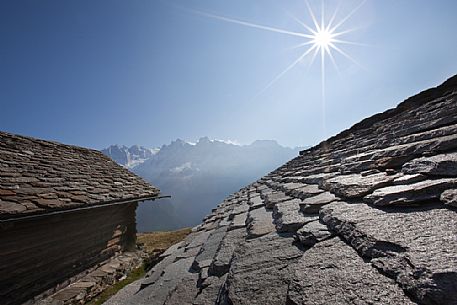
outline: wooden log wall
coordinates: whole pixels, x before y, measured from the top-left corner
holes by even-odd
[[[110,206],[67,213],[2,224],[0,228],[0,305],[14,305],[19,304],[48,289],[110,257],[116,252],[130,249],[135,246],[136,227],[135,218],[136,203]]]

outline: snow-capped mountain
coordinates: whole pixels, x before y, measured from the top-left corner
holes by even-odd
[[[110,157],[116,162],[121,165],[130,169],[131,169],[149,159],[154,155],[158,153],[159,148],[154,148],[152,149],[143,147],[143,146],[134,145],[130,147],[117,145],[112,145],[107,148],[102,150],[104,154]]]
[[[276,141],[268,140],[262,140],[256,141],[249,145],[240,145],[233,142],[218,140],[214,140],[204,137],[193,143],[178,139],[158,149],[153,150],[143,149],[147,154],[141,155],[123,146],[113,146],[102,151],[120,164],[127,166],[134,172],[160,188],[162,194],[171,195],[171,199],[164,199],[151,203],[142,203],[137,212],[138,231],[166,230],[195,225],[219,203],[227,196],[247,184],[254,181],[296,156],[301,148],[294,149],[281,146]]]

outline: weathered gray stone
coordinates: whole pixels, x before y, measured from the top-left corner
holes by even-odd
[[[418,158],[404,164],[402,168],[402,172],[409,174],[415,174],[419,173],[423,174],[439,176],[444,176],[453,177],[457,176],[457,153],[450,153],[446,154],[443,154],[427,157]]]
[[[297,305],[355,304],[416,304],[409,300],[400,287],[396,285],[394,281],[383,276],[369,264],[364,262],[351,247],[336,238],[321,242],[306,252],[299,261],[292,283],[289,287],[286,304]]]
[[[187,279],[198,279],[198,274],[189,272],[194,258],[181,259],[168,265],[161,271],[157,280],[153,282],[142,282],[140,290],[128,300],[126,304],[137,305],[146,305],[148,304],[153,305],[164,304],[170,293],[176,289],[178,285],[184,282],[187,282]]]
[[[198,231],[211,231],[215,229],[219,226],[220,222],[220,219],[215,217],[212,218],[211,221],[207,221],[204,223],[202,225],[199,229]]]
[[[221,276],[228,272],[232,258],[234,252],[238,245],[243,242],[247,231],[243,228],[234,230],[228,231],[224,237],[218,250],[210,266],[209,273],[211,275]]]
[[[389,185],[396,177],[383,173],[376,174],[365,176],[359,174],[355,174],[339,176],[322,181],[322,188],[331,192],[341,197],[346,198],[359,198],[364,196],[370,193],[376,189]]]
[[[336,200],[338,200],[336,196],[329,192],[325,192],[320,194],[319,195],[304,199],[300,204],[300,209],[303,213],[307,214],[311,214],[318,213],[321,207],[327,204]]]
[[[364,257],[371,260],[372,264],[386,275],[394,279],[417,302],[423,304],[457,304],[457,257],[454,250],[457,246],[457,218],[454,211],[445,208],[437,209],[429,209],[407,208],[386,211],[370,207],[364,204],[349,204],[342,202],[334,202],[322,208],[320,213],[321,221],[340,236]]]
[[[382,188],[375,191],[372,194],[365,196],[364,201],[378,206],[393,205],[403,205],[417,203],[434,199],[438,199],[443,191],[452,187],[457,186],[457,179],[447,178],[442,179],[421,181],[413,184],[405,185],[399,185]]]
[[[234,216],[240,214],[248,212],[249,208],[249,203],[248,205],[247,201],[242,201],[240,204],[236,205],[230,213],[229,218],[231,220],[233,220]]]
[[[443,192],[440,197],[440,200],[447,205],[457,207],[457,189],[451,189]]]
[[[264,200],[266,208],[269,209],[273,209],[274,205],[280,202],[286,201],[292,199],[291,197],[282,192],[273,192],[275,193],[268,194],[265,196],[265,200]]]
[[[280,190],[286,193],[290,191],[301,187],[306,186],[306,184],[300,183],[293,182],[289,183],[281,184],[279,186]]]
[[[173,253],[178,249],[184,245],[184,242],[182,241],[175,244],[168,248],[165,252],[160,255],[161,258],[163,258],[172,254]]]
[[[320,223],[316,217],[314,221],[311,221],[307,223],[302,227],[298,230],[294,236],[295,240],[299,242],[305,246],[310,247],[317,243],[327,239],[335,235],[330,231],[326,225]]]
[[[222,288],[226,281],[227,275],[219,277],[215,276],[208,277],[205,281],[201,290],[197,297],[193,300],[192,305],[213,305],[217,304],[221,291],[222,293]],[[185,303],[180,303],[183,304]]]
[[[220,227],[225,226],[229,226],[232,222],[231,218],[230,220],[228,215],[227,217],[225,217],[222,219],[220,221],[218,225]]]
[[[426,152],[433,152],[437,153],[444,152],[457,148],[457,133],[452,135],[449,135],[415,142],[391,146],[385,149],[374,152],[372,158],[381,161],[376,165],[384,168],[400,166],[416,157],[421,155]]]
[[[377,169],[372,169],[370,170],[364,171],[360,173],[361,175],[365,177],[366,176],[372,175],[374,174],[378,174],[381,172]]]
[[[251,210],[246,221],[247,234],[247,238],[254,238],[262,236],[275,231],[276,230],[274,225],[272,222],[273,220],[272,215],[272,211],[268,211],[264,208],[258,208],[260,209]]]
[[[209,277],[209,267],[204,267],[203,269],[202,267],[199,273],[197,285],[199,287],[201,287],[203,282]]]
[[[250,206],[250,210],[256,209],[261,207],[264,206],[264,203],[260,196],[261,195],[257,196],[252,198],[251,197],[249,202]]]
[[[284,173],[281,178],[278,179],[278,182],[286,183],[293,182],[299,183],[303,183],[304,179],[304,177],[300,176],[292,176],[288,173]]]
[[[394,179],[393,184],[396,185],[401,185],[410,184],[422,181],[427,179],[428,178],[424,175],[420,174],[407,174]]]
[[[171,254],[165,257],[156,265],[150,270],[146,273],[145,277],[142,281],[142,285],[145,286],[153,284],[160,278],[161,274],[165,269],[169,265],[183,258],[195,257],[200,249],[199,247],[190,249],[188,250],[196,252],[192,255],[188,256],[183,254],[186,249],[182,247],[172,252]]]
[[[176,305],[191,304],[197,295],[199,291],[197,287],[198,274],[191,274],[184,278],[179,282],[177,284],[169,293],[166,298],[164,305]]]
[[[198,232],[192,233],[185,238],[184,243],[184,247],[188,249],[198,247],[205,243],[211,233],[211,231],[202,231]]]
[[[234,215],[234,217],[231,224],[229,225],[228,230],[233,230],[241,228],[244,228],[246,225],[246,221],[248,214],[247,212],[243,213]]]
[[[200,271],[200,269],[205,267],[209,267],[219,247],[219,246],[227,231],[227,227],[221,227],[212,232],[212,233],[207,240],[202,246],[192,265],[192,269],[196,271]]]
[[[268,189],[268,186],[264,184],[262,183],[264,182],[258,182],[257,187],[256,185],[256,190],[258,192],[262,192],[264,190]],[[251,193],[254,192],[256,191],[252,191]]]
[[[140,287],[145,287],[154,284],[159,279],[166,268],[173,263],[181,259],[189,258],[189,257],[193,258],[199,251],[199,247],[191,248],[190,251],[196,251],[193,255],[188,256],[184,254],[185,248],[179,248],[174,251],[169,255],[164,258],[156,265],[150,270],[146,274],[145,278],[141,280]]]
[[[324,192],[324,190],[320,189],[318,185],[316,184],[313,184],[309,185],[305,185],[299,188],[297,188],[287,191],[286,193],[291,196],[295,198],[298,198],[303,199],[311,197]]]
[[[179,248],[176,252],[175,250],[176,255],[172,257],[175,257],[175,260],[177,260],[191,257],[195,257],[199,252],[201,248],[201,246],[196,246],[198,247],[186,248]]]
[[[337,175],[339,173],[317,173],[319,174],[315,174],[303,177],[303,178],[302,182],[308,184],[320,184],[324,179],[328,179]]]
[[[284,237],[276,233],[273,233],[245,242],[236,250],[231,268],[226,283],[224,287],[226,296],[229,302],[224,304],[255,305],[284,305],[286,300],[287,290],[296,262],[303,254],[301,250],[294,246],[292,237]]]
[[[280,190],[282,183],[279,181],[268,181],[270,182],[266,182],[266,185],[270,188],[261,191],[261,196],[263,197],[268,194],[273,193],[276,191]]]
[[[437,120],[445,124],[440,127],[436,125],[435,128],[429,128],[432,126],[428,126],[424,131],[417,133],[410,134],[404,137],[396,139],[395,143],[399,144],[412,143],[424,140],[427,140],[448,135],[452,135],[457,133],[457,126],[455,123],[455,114],[454,116],[454,120],[450,119],[454,122],[449,122],[449,121],[445,123],[448,119],[453,117],[452,113],[451,115],[447,114]]]
[[[262,190],[261,189],[260,193],[262,197],[266,197],[265,196],[274,192],[274,190],[270,188],[267,188]]]
[[[273,223],[274,223],[278,232],[295,232],[303,225],[305,221],[305,217],[300,211],[300,206],[301,200],[297,199],[293,199],[291,200],[279,203],[274,206],[272,215],[274,219]]]

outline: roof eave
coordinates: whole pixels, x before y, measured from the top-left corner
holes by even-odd
[[[132,198],[121,200],[108,202],[98,203],[100,204],[87,205],[73,208],[57,210],[46,211],[39,213],[25,215],[17,214],[8,215],[10,218],[0,219],[0,225],[6,223],[24,221],[45,217],[49,217],[55,215],[65,214],[94,209],[107,207],[112,206],[128,204],[141,202],[150,200],[154,201],[159,199],[170,198],[172,197],[168,195],[157,194],[148,196]]]

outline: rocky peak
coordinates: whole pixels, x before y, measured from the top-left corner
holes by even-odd
[[[255,147],[270,147],[279,146],[279,144],[274,140],[255,140],[251,145]]]
[[[159,151],[159,149],[151,149],[136,145],[131,146],[130,148],[124,145],[112,145],[107,148],[102,150],[102,154],[103,153],[112,159],[117,163],[125,167],[129,168],[133,168],[140,164],[149,159]]]
[[[207,137],[203,137],[199,139],[197,143],[198,144],[202,145],[207,144],[209,144],[213,142],[214,141],[212,141]]]

